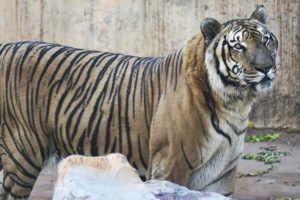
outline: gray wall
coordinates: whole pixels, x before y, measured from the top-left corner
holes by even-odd
[[[299,29],[300,9],[300,0],[294,0],[207,0],[105,0],[0,0],[0,41],[5,42],[25,40],[40,40],[59,43],[83,48],[98,49],[142,56],[152,56],[165,55],[183,46],[188,37],[199,31],[199,26],[202,19],[206,17],[213,17],[222,22],[230,19],[249,17],[257,4],[265,4],[269,13],[267,22],[271,30],[277,35],[280,42],[279,54],[280,58],[281,72],[274,89],[258,100],[252,113],[251,118],[257,128],[288,129],[286,130],[300,131],[300,61],[299,57],[300,41]]]

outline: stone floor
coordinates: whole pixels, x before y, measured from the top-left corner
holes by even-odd
[[[281,137],[273,142],[267,142],[245,143],[245,148],[244,153],[257,153],[263,151],[261,148],[272,146],[276,148],[278,152],[290,152],[291,154],[281,158],[281,162],[273,164],[276,168],[268,173],[255,177],[237,178],[235,190],[233,197],[240,200],[268,200],[274,198],[290,197],[300,199],[300,134],[285,133],[281,133]],[[238,167],[238,172],[242,173],[246,173],[268,169],[269,165],[266,165],[262,162],[240,159]]]
[[[284,152],[289,152],[292,154],[281,158],[281,162],[273,164],[276,168],[268,173],[255,177],[237,178],[236,183],[235,191],[233,195],[234,199],[245,200],[269,200],[273,198],[277,198],[290,197],[300,199],[300,134],[286,133],[281,133],[281,138],[271,142],[245,143],[245,153],[257,153],[261,151],[263,147],[276,147],[277,151]],[[55,175],[52,174],[44,170],[40,175],[32,192],[30,199],[35,200],[52,200],[53,188],[55,181]],[[269,165],[265,165],[264,163],[256,161],[242,159],[239,163],[238,168],[238,172],[243,173],[247,173],[267,169]]]

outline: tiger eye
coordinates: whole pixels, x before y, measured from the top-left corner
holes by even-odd
[[[240,44],[238,43],[234,45],[234,48],[237,49],[243,49],[244,47]]]

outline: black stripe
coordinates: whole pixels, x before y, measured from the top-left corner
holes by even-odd
[[[10,109],[8,109],[8,112],[12,123],[10,124],[14,124],[16,129],[17,129],[17,133],[19,137],[19,140],[18,140],[21,147],[20,147],[22,150],[23,151],[26,149],[24,143],[23,139],[20,132],[20,128],[16,120],[19,120],[18,119],[18,118],[16,119],[14,116],[14,115],[11,114]],[[13,109],[15,113],[15,117],[16,115],[17,117],[14,107],[16,106],[12,105]],[[4,122],[6,122],[5,117],[4,118]],[[15,137],[17,136],[15,135],[14,135]],[[15,140],[15,138],[12,139]],[[20,124],[22,124],[21,122]]]
[[[103,114],[103,112],[102,112],[99,117],[96,124],[93,135],[92,134],[91,147],[91,154],[94,156],[99,155],[99,149],[98,151],[99,145],[98,139],[99,131],[100,129],[101,131],[101,125]]]
[[[146,79],[147,73],[148,68],[149,70],[149,63],[148,61],[144,67],[142,76],[141,85],[142,83],[140,94],[140,100],[141,104],[143,103],[144,108],[144,112],[145,122],[148,134],[149,137],[150,133],[150,125],[148,117],[148,107],[149,105],[147,99],[148,101],[147,95],[148,97],[148,85],[145,79]]]
[[[84,142],[87,137],[86,136],[86,128],[81,135],[78,142],[76,150],[77,150],[78,154],[84,155],[85,154],[84,151]],[[91,155],[93,156],[97,156],[97,154],[93,154],[93,151],[91,151]],[[93,148],[93,146],[90,147]]]
[[[66,151],[68,155],[74,154],[74,152],[70,152],[71,151],[68,151],[67,145],[63,137],[63,128],[61,124],[56,132],[57,135],[61,137],[60,138],[61,144],[62,144],[65,151],[65,153]],[[73,147],[69,140],[69,137],[67,137],[67,139],[71,147],[71,150],[73,151]],[[58,124],[55,125],[58,126]]]
[[[81,121],[82,116],[85,110],[82,105],[84,105],[84,103],[89,94],[89,92],[91,88],[92,82],[87,88],[84,95],[83,95],[81,100],[77,105],[72,111],[70,114],[68,119],[67,122],[66,130],[68,134],[67,135],[69,141],[71,146],[72,142],[69,140],[71,139],[73,141],[75,137]],[[71,126],[70,126],[72,122],[73,117],[74,117],[77,112],[79,112],[79,114],[77,118],[77,120],[73,129],[73,131],[70,138],[69,131]]]
[[[50,110],[50,106],[52,105],[51,103],[53,92],[55,88],[55,86],[58,84],[55,84],[50,87],[47,99],[46,110],[46,122],[48,122]]]
[[[92,155],[98,155],[98,145],[99,145],[98,141],[98,137],[101,124],[103,115],[104,113],[101,111],[100,110],[101,113],[97,121],[94,131],[92,135],[91,152]],[[102,90],[96,101],[96,105],[94,107],[94,111],[99,111],[99,103],[102,110],[103,105],[107,92],[107,90],[112,73],[112,71],[111,71],[107,80],[106,81]],[[90,120],[94,120],[91,116]],[[96,118],[96,115],[93,117]],[[90,134],[89,131],[88,134]]]
[[[158,93],[158,102],[159,102],[161,94],[161,82],[160,77],[161,79],[160,75],[161,77],[160,71],[162,67],[162,60],[158,60],[160,61],[157,61],[158,65],[157,74],[157,79]]]
[[[9,45],[5,52],[3,56],[3,58],[5,58],[10,50],[10,49],[14,47],[14,44],[10,44],[12,45]],[[3,67],[3,69],[4,69],[4,68]]]
[[[92,54],[91,53],[90,51],[84,51],[79,53],[78,53],[76,57],[74,57],[74,58],[66,69],[64,69],[64,72],[61,78],[60,79],[59,84],[56,91],[57,92],[59,91],[62,85],[67,78],[68,78],[67,86],[71,88],[73,90],[78,81],[81,76],[80,76],[82,73],[87,67],[96,57],[95,55],[82,63],[78,63],[82,60],[88,56]],[[74,77],[76,73],[80,68],[80,70],[79,74],[76,79],[74,78]],[[53,74],[53,79],[58,75],[54,74]],[[50,84],[52,82],[49,82],[49,86]],[[51,76],[51,78],[50,81],[52,78]],[[82,65],[83,63],[83,67]],[[72,70],[72,74],[71,72]]]
[[[218,46],[218,42],[216,42],[214,46],[214,59],[216,64],[215,65],[216,70],[218,75],[220,76],[221,80],[224,85],[231,85],[236,86],[236,82],[235,82],[228,80],[220,70],[220,64],[218,58],[216,54],[216,50]]]
[[[175,61],[177,57],[177,52],[173,55],[172,55],[171,59],[172,57],[172,62],[171,66],[168,67],[171,67],[171,77],[170,84],[172,84],[174,71],[176,71],[174,69],[176,68],[175,63]]]
[[[18,94],[16,90],[16,82],[14,82],[15,86],[15,88],[14,86],[15,92],[12,88],[12,81],[10,81],[6,80],[9,82],[5,82],[10,85],[8,86],[7,84],[6,88],[10,87],[6,91],[6,97],[7,107],[8,107],[7,111],[9,114],[11,121],[14,123],[18,133],[19,137],[19,141],[22,147],[20,148],[24,149],[26,149],[25,148],[22,138],[20,134],[20,129],[16,120],[20,121],[21,120],[17,117],[18,115],[16,111],[16,107],[18,107],[14,104],[13,91],[14,91],[17,99]],[[8,64],[8,68],[11,68],[12,61],[11,59],[9,66]],[[14,116],[11,112],[11,108],[13,112],[14,114]],[[8,102],[12,103],[11,104],[11,107],[9,106],[10,104]],[[16,50],[15,47],[14,50]],[[16,117],[16,118],[14,117],[15,115]],[[9,100],[7,99],[10,98]],[[9,91],[9,95],[8,93]],[[5,121],[5,118],[4,119]],[[22,126],[22,123],[21,124]]]
[[[20,172],[21,173],[25,176],[27,176],[27,177],[35,180],[36,179],[36,175],[34,175],[26,171],[22,164],[19,163],[17,159],[16,159],[7,147],[7,142],[6,144],[5,139],[2,138],[2,143],[4,144],[0,144],[0,147],[2,147],[10,158],[18,168]]]
[[[5,50],[7,51],[6,52],[3,57],[5,57],[7,52],[8,50],[9,52],[10,47],[11,49],[14,44],[12,43],[9,43],[5,44],[5,45],[1,47],[0,54],[1,57],[2,55],[2,54]],[[9,49],[6,50],[6,49],[7,47]]]
[[[178,68],[180,67],[181,69],[182,59],[181,61],[182,56],[181,52],[182,54],[182,49],[180,49],[180,50],[176,58],[177,58],[176,61],[175,77],[174,91],[176,91],[177,85],[178,80],[177,79]]]
[[[105,142],[104,153],[107,153],[108,151],[109,146],[110,142],[110,131],[111,125],[113,118],[114,109],[116,94],[118,93],[115,93],[112,98],[113,98],[111,104],[111,106],[108,119],[107,121],[106,128]]]
[[[32,72],[30,81],[33,82],[33,78],[37,69],[40,65],[40,62],[47,52],[55,48],[56,47],[58,46],[56,45],[45,45],[47,46],[42,46],[38,48],[42,50],[39,53],[39,55],[34,67]]]
[[[181,140],[181,149],[185,160],[190,170],[193,170],[193,167],[189,161],[184,150],[183,144]]]
[[[97,98],[96,104],[95,105],[89,121],[87,134],[90,135],[93,124],[95,119],[98,112],[98,108],[100,101],[101,97],[102,99],[103,94],[105,99],[105,94],[107,89],[107,85],[110,80],[112,73],[112,71],[111,71],[106,81],[105,85],[100,94]],[[105,65],[98,75],[96,81],[93,81],[94,85],[89,95],[89,97],[87,101],[86,100],[86,104],[89,104],[90,101],[92,97],[93,97],[100,82],[102,80],[105,73],[108,69],[111,64],[117,57],[116,55],[115,57],[111,58]]]
[[[142,104],[144,98],[145,101],[145,97],[146,81],[145,82],[146,75],[148,73],[146,73],[148,69],[148,65],[147,61],[146,63],[144,62],[142,74],[141,82],[140,97],[140,103]]]
[[[182,73],[182,67],[183,69],[182,65],[183,61],[183,56],[181,56],[180,59],[180,66],[179,64],[180,68],[180,72],[179,70],[180,76]]]
[[[14,84],[15,100],[17,101],[19,97],[20,96],[16,94],[18,94],[17,90],[18,92],[17,77],[17,70],[19,66],[20,68],[20,63],[22,56],[18,56],[17,61],[17,63],[13,65],[15,66],[14,72],[14,76],[13,80]]]
[[[240,132],[237,127],[233,124],[231,123],[227,120],[226,121],[228,125],[229,125],[236,135],[238,135],[238,136],[246,132],[246,128],[241,130]]]
[[[136,98],[136,94],[137,86],[139,79],[138,80],[139,76],[139,75],[141,63],[144,60],[137,58],[134,62],[132,66],[133,69],[136,70],[135,76],[135,80],[134,89],[132,100],[132,107],[133,105],[132,114],[134,120],[135,118],[135,108],[136,104],[135,102]]]
[[[112,152],[110,153],[116,152],[116,142],[117,140],[115,136],[114,139],[112,147],[110,152]]]
[[[139,157],[142,164],[145,169],[147,169],[147,165],[143,157],[142,151],[142,147],[140,139],[140,136],[138,136],[138,143]]]
[[[91,93],[87,101],[87,103],[88,105],[93,95],[97,89],[99,84],[106,72],[111,66],[113,62],[117,59],[119,55],[117,54],[115,55],[106,62],[104,66],[99,73],[96,79],[96,80],[93,81],[94,85],[91,91]],[[94,67],[98,67],[95,62],[97,62],[97,59],[92,63],[91,68]],[[107,56],[106,56],[99,61],[100,62],[105,58],[109,56],[108,54]],[[100,63],[97,64],[100,65]]]
[[[19,108],[19,111],[21,115],[21,118],[18,114],[19,118],[18,116],[19,123],[22,118],[23,122],[23,123],[20,123],[21,126],[24,132],[25,132],[25,127],[22,125],[25,124],[26,127],[29,131],[30,127],[26,120],[21,108],[24,106],[22,104],[22,107],[19,99],[18,97],[17,100],[17,106],[15,106]],[[29,145],[29,148],[30,146],[32,152],[34,152],[34,149],[32,145],[32,141],[28,138],[28,134],[24,134],[26,140]],[[18,94],[17,92],[16,90],[16,94]]]
[[[226,68],[226,70],[228,74],[226,78],[229,84],[236,86],[238,86],[237,78],[231,76],[231,70],[228,65],[227,62],[225,49],[226,45],[227,47],[229,46],[226,40],[226,38],[224,35],[224,40],[222,44],[222,48],[221,53],[222,60]],[[228,51],[230,52],[229,48]]]
[[[132,77],[134,70],[135,69],[131,69],[130,78],[128,84],[126,93],[125,108],[125,124],[127,140],[128,152],[127,157],[129,162],[131,161],[132,153],[132,147],[130,133],[130,129],[129,112],[129,99],[132,86],[132,81],[133,81]],[[128,68],[128,64],[129,64],[128,62],[124,73],[122,79],[119,90],[119,98],[121,97],[120,94],[120,92],[123,80],[124,80],[125,74]],[[121,105],[121,102],[120,103]]]
[[[62,107],[63,104],[70,91],[70,87],[67,87],[61,97],[59,101],[56,109],[55,116],[56,133],[60,132],[59,131],[57,125],[58,127],[58,121]],[[84,102],[91,87],[91,83],[87,88],[86,92],[82,99],[72,111],[68,118],[67,125],[71,126],[70,125],[71,121],[75,114],[82,106],[83,102]],[[74,131],[71,137],[72,141],[74,139],[76,131],[78,127],[83,111],[83,108],[81,112],[82,113],[80,113],[75,126]],[[91,72],[93,68],[91,67],[90,67],[86,75],[86,78],[82,84],[82,87],[86,87],[86,85],[88,81],[91,74]],[[82,70],[89,64],[89,62],[93,61],[94,64],[98,58],[99,60],[102,56],[101,54],[100,56],[94,57],[93,58],[88,60],[83,67]],[[72,148],[73,150],[72,144],[70,140],[70,134],[69,129],[66,129],[67,137],[69,144]],[[61,141],[63,141],[62,134],[60,131]],[[67,152],[67,150],[64,142],[63,144]],[[50,100],[48,98],[48,104],[49,102],[50,104]],[[81,74],[77,75],[80,76]],[[57,91],[59,88],[58,86]],[[50,106],[49,104],[47,105]]]
[[[150,82],[151,96],[150,94],[151,98],[151,102],[150,100],[151,105],[150,112],[150,116],[153,116],[153,112],[154,100],[154,93],[153,78],[153,69],[155,65],[155,63],[153,62],[151,62],[150,71],[149,69]]]
[[[61,139],[59,140],[63,142],[64,147],[68,153],[71,153],[67,151],[66,144],[62,141],[64,141],[62,134],[62,127],[58,127],[59,125],[58,120],[59,122],[60,111],[61,113],[62,106],[65,100],[69,93],[70,88],[66,88],[66,89],[63,94],[62,94],[60,99],[56,108],[55,115],[55,122],[56,130],[57,140],[59,135]],[[68,118],[66,126],[66,136],[70,145],[71,145],[70,136],[70,129],[67,127],[70,127],[71,121],[80,106],[80,104],[78,104],[72,111]],[[51,100],[49,96],[48,99],[48,107],[50,107]],[[53,91],[52,90],[50,94],[52,94]],[[57,142],[59,142],[58,140]]]
[[[51,77],[48,83],[48,86],[50,86],[54,79],[55,78],[57,77],[58,72],[61,68],[67,59],[67,58],[76,53],[77,53],[78,49],[68,48],[61,48],[68,52],[66,54],[62,59],[61,59],[59,63],[56,67],[55,71],[53,72]],[[68,68],[69,71],[71,69],[68,67],[72,66],[74,69],[74,64],[77,59],[83,54],[88,55],[85,51],[78,53],[71,61],[69,65],[64,71],[62,79],[63,80],[67,74],[66,72]]]
[[[121,117],[122,105],[121,88],[122,88],[124,79],[129,65],[129,63],[127,60],[122,67],[122,70],[120,71],[120,75],[122,75],[118,88],[116,88],[115,92],[117,92],[118,98],[118,117],[119,135],[119,151],[121,154],[123,150],[122,141],[122,115]],[[126,113],[126,106],[128,105],[125,105],[125,122],[127,138],[128,138],[128,134],[130,139],[130,128],[127,127],[128,119],[127,120],[128,114],[128,109]],[[127,145],[128,147],[129,148],[127,157],[129,162],[130,162],[131,156],[131,140],[129,140]],[[125,71],[122,71],[123,70]]]
[[[19,83],[21,82],[22,74],[23,70],[22,72],[24,65],[24,63],[27,57],[31,52],[34,48],[36,46],[32,44],[34,43],[29,43],[27,47],[25,52],[22,57],[22,61],[19,67]]]
[[[168,83],[168,76],[169,72],[170,62],[172,58],[172,55],[168,55],[165,62],[166,62],[165,65],[165,74],[166,72],[165,77],[165,82],[164,95],[166,95]]]
[[[6,179],[9,178],[14,182],[14,184],[18,185],[20,187],[32,189],[32,187],[33,187],[31,183],[27,183],[23,184],[25,183],[21,180],[22,179],[15,174],[16,173],[10,173],[10,174],[8,173],[10,172],[6,173],[6,175],[3,179],[3,184],[5,184]],[[12,175],[12,174],[16,176],[19,180],[18,181],[11,176],[9,175]],[[20,181],[24,183],[22,183],[18,182]]]
[[[227,78],[229,76],[230,68],[228,66],[226,57],[225,48],[228,44],[226,40],[226,36],[224,36],[224,41],[223,39],[221,53],[222,60],[226,68],[228,74]]]
[[[7,66],[6,67],[6,83],[10,83],[9,82],[10,73],[12,68],[12,63],[14,60],[16,53],[22,45],[21,45],[17,43],[17,45],[16,43],[13,49],[12,54],[10,58],[10,60]]]
[[[83,93],[85,90],[83,89],[87,88],[86,83],[87,85],[87,80],[86,80],[82,83],[80,83],[80,87],[79,85],[73,94],[73,96],[66,107],[65,111],[64,109],[64,114],[66,114],[71,107],[73,103],[77,101],[80,96],[81,98]],[[74,90],[73,89],[79,82],[80,77],[84,74],[83,71],[89,67],[87,67],[94,58],[93,58],[89,60],[81,67],[81,69],[78,74],[76,80],[71,84],[69,84],[70,82],[67,83],[67,89],[64,89],[68,91]],[[73,73],[70,78],[70,80],[73,80]],[[57,87],[57,93],[60,87],[60,86]],[[90,76],[90,72],[87,73],[89,73],[88,77]],[[75,69],[79,69],[79,66],[78,68]],[[63,81],[62,79],[61,84]],[[82,101],[79,102],[83,102],[83,99]],[[78,103],[77,106],[79,105]]]
[[[2,186],[5,191],[9,193],[9,195],[16,199],[23,199],[29,197],[30,194],[24,195],[20,195],[22,196],[17,195],[11,191],[11,188],[6,187],[4,183],[3,182]]]
[[[113,93],[113,90],[115,90],[115,87],[117,76],[119,73],[120,75],[119,70],[120,66],[124,63],[123,62],[127,61],[128,58],[126,57],[122,57],[118,63],[114,68],[114,73],[112,82],[111,87],[110,93],[108,94],[110,94],[108,100],[109,101],[110,101]]]
[[[36,93],[36,97],[35,101],[37,105],[38,102],[39,96],[39,90],[41,83],[41,82],[47,71],[49,67],[56,58],[67,50],[67,48],[66,47],[62,47],[59,49],[54,53],[51,56],[47,61],[46,65],[43,66],[43,70],[41,74],[39,75],[37,84]],[[55,66],[56,68],[61,66],[64,62],[71,54],[69,54],[63,57],[58,65],[59,66]]]
[[[124,78],[128,65],[128,62],[125,62],[126,66],[122,65],[121,69],[118,75],[118,77],[122,75],[122,77],[120,83],[119,83],[117,88],[115,88],[114,93],[118,97],[117,99],[118,105],[117,103],[118,111],[118,121],[119,137],[118,136],[119,142],[119,152],[122,153],[123,151],[123,141],[122,136],[123,138],[122,129],[122,118],[121,114],[122,110],[122,99],[120,93],[120,92]]]
[[[42,109],[39,109],[39,124],[42,130],[42,133],[46,136],[48,137],[49,135],[48,136],[48,131],[46,129],[44,119],[42,119],[43,111]],[[44,103],[45,101],[45,99],[43,97],[43,104],[46,104]]]
[[[28,81],[26,88],[26,112],[29,125],[30,128],[29,129],[33,130],[31,131],[36,131],[36,129],[35,129],[33,124],[32,123],[33,119],[31,119],[32,114],[31,116],[30,111],[31,111],[30,106],[30,94],[31,94],[29,90],[30,90],[29,83]]]
[[[11,176],[9,177],[13,176],[18,179],[18,181],[22,183],[23,184],[27,184],[28,185],[31,183],[25,182],[22,178],[24,177],[19,177],[16,173],[8,171],[4,174],[5,176],[3,178],[3,183],[4,183],[6,178],[9,176]]]
[[[37,132],[35,116],[34,107],[35,109],[34,104],[34,96],[33,94],[34,90],[35,89],[31,88],[31,98],[30,100],[31,104],[30,106],[31,110],[31,114],[32,124],[34,128],[32,131],[35,136],[37,144],[38,144],[39,148],[38,150],[42,158],[42,161],[46,160],[45,159],[45,155],[46,157],[44,150],[43,145],[40,138],[40,134]],[[37,155],[36,153],[35,157]]]
[[[75,80],[73,80],[73,77],[70,77],[68,82],[67,84],[67,88],[70,90],[74,89],[77,84],[79,83],[81,87],[85,88],[87,84],[90,79],[90,77],[94,68],[92,67],[91,67],[97,60],[101,58],[102,55],[98,56],[96,56],[91,58],[87,61],[84,64],[81,68]],[[63,86],[64,81],[62,78],[60,84],[58,87],[56,91],[58,92],[61,87],[62,84]],[[84,81],[79,81],[82,76],[86,77],[85,78]],[[70,84],[70,79],[73,82],[71,83]],[[83,72],[86,70],[87,68],[87,72]]]
[[[204,92],[205,101],[211,113],[211,122],[213,126],[217,133],[218,133],[224,136],[228,141],[231,147],[231,144],[232,142],[230,136],[224,132],[219,128],[219,120],[216,113],[215,112],[215,103],[213,97],[211,95],[212,92]]]
[[[224,136],[228,141],[230,146],[232,145],[232,142],[230,136],[221,130],[219,126],[219,121],[215,114],[211,114],[211,122],[214,128],[217,132],[218,133]]]

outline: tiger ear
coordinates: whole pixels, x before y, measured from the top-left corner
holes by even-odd
[[[202,22],[200,26],[201,31],[205,39],[206,45],[208,46],[216,36],[220,33],[221,29],[221,24],[216,20],[212,18],[205,18]]]
[[[260,23],[265,24],[266,24],[267,12],[266,7],[265,9],[264,5],[258,5],[256,9],[252,14],[250,18],[253,19],[255,19],[259,21]]]

